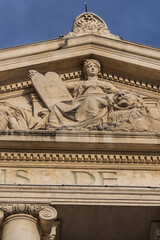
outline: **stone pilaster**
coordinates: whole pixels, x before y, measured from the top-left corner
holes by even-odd
[[[45,206],[24,204],[17,204],[19,205],[13,204],[15,205],[6,205],[0,206],[0,221],[2,236],[1,235],[1,240],[26,240],[30,239],[35,240],[52,240],[56,239],[56,235],[52,233],[54,232],[55,234],[55,228],[53,232],[54,224],[54,220],[55,220],[57,216],[57,213],[55,209],[49,206]]]

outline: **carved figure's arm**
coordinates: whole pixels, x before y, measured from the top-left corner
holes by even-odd
[[[80,82],[76,83],[78,82],[69,82],[64,84],[66,85],[66,86],[69,91],[73,97],[76,97],[79,89],[80,87]]]
[[[68,90],[69,90],[73,91],[77,85],[77,83],[73,82],[65,82],[65,84]]]
[[[46,108],[43,108],[43,111],[42,109],[39,113],[38,111],[38,116],[39,116],[43,119],[49,112],[50,111]]]
[[[110,93],[115,93],[119,91],[119,89],[112,84],[107,82],[102,82],[102,87],[105,92],[109,94]]]

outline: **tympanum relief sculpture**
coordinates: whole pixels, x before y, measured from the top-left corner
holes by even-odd
[[[129,131],[153,132],[160,133],[160,117],[154,117],[148,107],[140,96],[133,92],[120,89],[116,87],[112,84],[104,80],[99,80],[98,75],[101,70],[100,63],[95,59],[86,59],[83,64],[84,80],[78,82],[63,82],[57,73],[53,72],[49,72],[44,75],[34,70],[30,70],[29,74],[36,92],[43,103],[45,107],[37,114],[42,118],[40,120],[33,116],[32,112],[12,105],[4,102],[0,102],[0,116],[1,118],[0,129],[20,129],[24,130],[28,129],[32,130],[33,129],[40,130],[38,129],[49,130],[78,130],[93,131]]]

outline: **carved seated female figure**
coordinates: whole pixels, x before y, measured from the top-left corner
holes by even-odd
[[[88,59],[84,62],[83,69],[85,77],[85,80],[80,82],[79,84],[75,86],[74,91],[74,100],[62,101],[51,106],[51,111],[49,117],[49,123],[47,127],[49,129],[54,129],[64,127],[78,127],[82,128],[90,126],[101,123],[102,117],[107,114],[108,111],[109,95],[118,91],[118,89],[108,82],[102,81],[98,79],[98,74],[100,71],[100,64],[97,60],[93,59]]]

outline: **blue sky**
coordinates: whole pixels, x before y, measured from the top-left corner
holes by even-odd
[[[85,0],[0,0],[0,48],[4,48],[38,42],[56,38],[71,31],[72,25],[75,18],[80,14],[85,11],[84,4]],[[88,11],[93,12],[100,16],[107,24],[111,32],[122,37],[125,40],[160,48],[160,0],[87,0]]]

